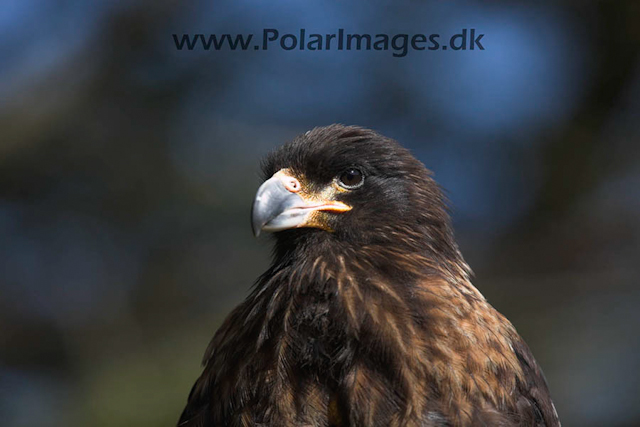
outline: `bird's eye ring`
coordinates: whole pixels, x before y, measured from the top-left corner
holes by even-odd
[[[340,175],[338,179],[338,184],[342,187],[346,189],[354,189],[358,188],[362,186],[364,182],[364,175],[359,169],[355,168],[349,168]]]

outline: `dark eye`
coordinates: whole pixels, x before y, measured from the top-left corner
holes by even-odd
[[[348,189],[354,189],[360,187],[364,182],[364,177],[362,173],[359,169],[353,168],[349,168],[340,175],[338,182],[341,187]]]

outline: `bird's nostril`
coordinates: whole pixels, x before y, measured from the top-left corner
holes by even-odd
[[[291,192],[295,193],[300,191],[301,189],[301,185],[299,181],[295,178],[291,177],[284,177],[283,181],[285,188]]]

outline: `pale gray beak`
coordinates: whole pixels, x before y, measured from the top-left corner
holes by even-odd
[[[285,187],[282,177],[276,175],[263,183],[258,190],[252,208],[252,227],[254,235],[257,237],[262,230],[273,232],[296,227],[303,223],[311,211],[307,203],[296,193],[292,192]]]
[[[312,213],[320,211],[339,213],[349,211],[351,207],[339,201],[327,200],[317,200],[313,197],[308,195],[303,196],[302,185],[287,169],[282,169],[260,186],[252,207],[252,226],[253,232],[256,237],[263,231],[275,232],[292,228],[309,227],[328,229],[326,225],[313,219]]]

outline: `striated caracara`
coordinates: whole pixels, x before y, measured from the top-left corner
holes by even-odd
[[[290,426],[560,426],[544,377],[529,349],[508,320],[496,311],[470,282],[470,270],[458,250],[441,191],[426,168],[398,143],[367,129],[334,125],[310,130],[269,155],[263,165],[265,181],[259,189],[252,209],[253,232],[274,231],[275,243],[272,265],[257,281],[251,295],[227,317],[205,352],[204,371],[193,387],[178,425],[182,427],[243,426],[285,427]]]

